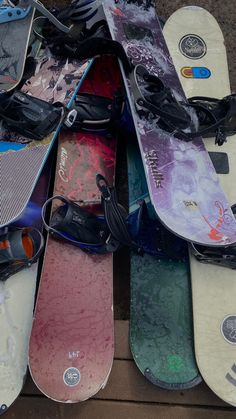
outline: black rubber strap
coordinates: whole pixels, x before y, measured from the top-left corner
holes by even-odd
[[[112,99],[102,96],[95,95],[88,93],[78,93],[75,99],[74,108],[76,111],[76,117],[74,122],[71,127],[73,131],[86,129],[93,130],[97,130],[112,129],[116,124],[116,122],[120,120],[124,105],[124,95],[122,91],[117,91],[114,95]]]
[[[96,56],[105,55],[114,55],[122,61],[123,67],[126,73],[130,73],[133,67],[124,50],[123,46],[118,42],[110,39],[106,39],[101,37],[93,37],[80,42],[76,49],[75,54],[81,59],[85,59],[92,58]]]
[[[124,218],[118,205],[115,189],[108,186],[106,179],[101,175],[97,174],[96,178],[96,182],[102,196],[102,201],[104,209],[105,219],[112,236],[120,243],[127,246],[132,247],[134,244],[131,237],[126,225]]]

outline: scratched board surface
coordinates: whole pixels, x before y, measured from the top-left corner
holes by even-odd
[[[126,84],[137,132],[147,180],[150,197],[156,212],[163,224],[176,234],[190,241],[216,246],[231,244],[236,241],[236,222],[224,193],[221,188],[213,166],[200,137],[188,143],[179,140],[159,129],[154,122],[148,122],[137,115],[132,98],[132,92],[129,86],[129,80],[124,77]],[[166,86],[171,88],[177,98],[184,98],[183,92],[164,39],[163,34],[153,7],[146,9],[142,6],[125,2],[121,0],[117,3],[112,0],[103,0],[104,11],[109,25],[112,38],[122,43],[128,56],[132,59],[133,64],[143,64],[151,74],[159,76]]]
[[[4,92],[9,91],[16,87],[19,82],[20,82],[24,68],[25,61],[31,30],[34,14],[34,9],[31,9],[25,18],[7,23],[1,23],[0,26],[0,92]],[[1,13],[1,6],[0,11]]]
[[[5,226],[20,216],[27,204],[36,183],[41,170],[45,162],[56,135],[58,131],[53,132],[41,141],[30,141],[28,139],[7,130],[0,125],[0,182],[1,186],[0,207],[0,227]],[[88,67],[88,63],[80,62],[77,60],[59,60],[52,56],[49,50],[41,50],[41,53],[37,60],[37,66],[35,74],[25,84],[21,90],[40,99],[50,102],[60,101],[68,107],[82,78]]]
[[[113,270],[112,255],[90,255],[67,243],[57,241],[49,237],[47,243],[30,344],[29,361],[31,375],[36,384],[43,393],[54,400],[66,402],[75,402],[85,400],[92,396],[105,385],[112,366],[114,350],[113,311],[113,293],[112,289],[113,277]],[[100,202],[99,192],[96,186],[95,179],[96,174],[100,173],[106,177],[109,183],[113,185],[114,179],[116,148],[116,142],[115,138],[98,135],[87,131],[75,133],[61,133],[59,140],[58,156],[54,194],[60,194],[65,195],[74,200],[82,200],[96,207]],[[111,97],[121,82],[121,77],[118,64],[112,57],[103,57],[94,62],[82,86],[81,91]]]

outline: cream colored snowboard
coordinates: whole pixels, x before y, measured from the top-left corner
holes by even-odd
[[[37,263],[15,274],[4,282],[0,281],[0,414],[4,412],[13,403],[20,393],[24,383],[24,379],[27,371],[28,355],[28,347],[33,317],[34,297],[36,288],[37,270]]]
[[[218,267],[214,265],[200,263],[191,255],[191,269],[194,325],[195,352],[197,362],[201,375],[210,388],[222,399],[232,405],[236,407],[236,271],[223,267]],[[208,12],[202,8],[192,6],[182,8],[175,12],[167,21],[164,28],[164,35],[177,72],[187,97],[196,96],[206,96],[220,98],[230,94],[230,88],[226,52],[222,32],[215,18]],[[209,151],[222,152],[227,153],[229,161],[229,174],[219,174],[221,185],[231,205],[236,203],[236,190],[235,186],[236,172],[236,136],[228,138],[228,142],[221,147],[215,146],[214,139],[205,139],[205,145]]]

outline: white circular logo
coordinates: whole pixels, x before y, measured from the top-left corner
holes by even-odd
[[[75,367],[71,367],[67,369],[66,369],[63,375],[63,379],[66,385],[70,386],[70,387],[78,385],[80,381],[81,377],[80,371],[76,368]]]
[[[183,36],[179,43],[179,48],[182,54],[188,58],[193,59],[199,59],[203,57],[206,53],[207,52],[207,48],[205,43],[203,39],[197,35],[193,34],[190,34]]]

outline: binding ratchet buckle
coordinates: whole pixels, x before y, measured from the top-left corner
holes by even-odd
[[[64,120],[63,123],[67,128],[71,128],[73,125],[76,119],[77,115],[77,111],[75,109],[71,109],[73,110],[68,111],[67,115],[66,115]]]

